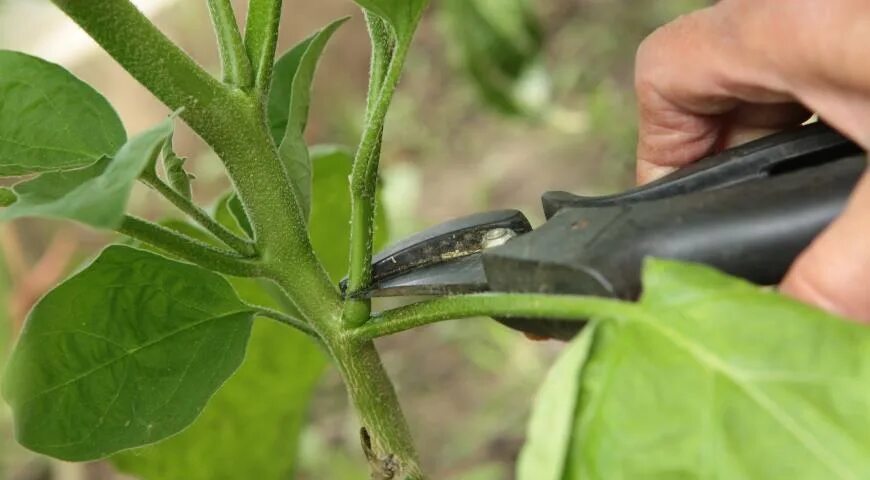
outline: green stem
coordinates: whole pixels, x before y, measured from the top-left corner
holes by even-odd
[[[128,0],[51,0],[79,25],[127,71],[173,111],[184,107],[181,117],[198,133],[212,129],[215,122],[231,123],[232,119],[226,113],[226,104],[231,99],[228,89],[204,70],[167,38]]]
[[[369,442],[363,446],[372,474],[372,480],[422,480],[423,476],[408,425],[403,413],[390,378],[384,368],[374,345],[371,341],[358,341],[351,339],[345,339],[338,343],[328,344],[329,349],[341,373],[363,429]]]
[[[185,236],[166,228],[139,218],[127,215],[117,231],[132,238],[151,245],[165,252],[208,269],[235,276],[246,277],[255,277],[261,274],[260,265],[256,262],[229,252],[217,249],[207,244]]]
[[[356,328],[351,335],[360,340],[368,340],[397,333],[442,321],[473,317],[532,318],[557,318],[561,320],[581,322],[593,318],[624,316],[626,311],[634,306],[610,299],[592,297],[561,295],[488,293],[461,296],[445,297],[386,311],[372,317],[372,321]]]
[[[256,310],[257,315],[272,319],[297,329],[306,334],[316,339],[320,339],[315,331],[305,322],[297,318],[275,310],[260,306],[250,305],[250,307]]]
[[[214,235],[220,240],[243,256],[252,257],[256,255],[256,249],[253,243],[238,236],[215,220],[207,213],[186,197],[161,180],[154,172],[149,170],[140,177],[141,181],[159,193],[176,207]]]
[[[251,63],[248,57],[234,13],[231,0],[208,0],[208,5],[218,42],[220,56],[222,63],[223,76],[224,82],[240,88],[247,89],[253,85],[253,76]]]
[[[368,122],[375,110],[375,106],[383,86],[386,73],[393,55],[394,43],[389,27],[382,18],[364,9],[365,18],[371,43],[370,74],[367,97],[366,114],[366,121]]]
[[[304,217],[291,187],[287,182],[277,181],[284,178],[284,169],[257,100],[251,99],[236,115],[235,129],[223,138],[215,139],[215,150],[225,163],[252,227],[260,256],[264,263],[264,277],[276,282],[292,300],[302,316],[320,333],[340,316],[341,298],[337,288],[331,281],[315,254],[309,238]]]
[[[281,14],[282,0],[250,0],[245,32],[245,45],[252,65],[255,78],[254,83],[255,90],[265,98],[270,86],[278,35]]]
[[[348,290],[349,296],[367,287],[371,282],[372,242],[380,143],[384,121],[399,81],[409,46],[403,43],[396,48],[385,74],[378,99],[374,104],[374,109],[368,117],[367,125],[356,153],[351,178],[351,219],[350,256],[348,278]],[[370,315],[370,301],[366,299],[351,299],[346,302],[343,319],[346,325],[355,326],[365,323]]]

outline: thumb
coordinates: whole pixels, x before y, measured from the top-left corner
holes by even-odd
[[[795,262],[781,286],[781,292],[834,313],[865,322],[870,322],[870,172],[865,174],[852,196],[843,214],[828,227]]]

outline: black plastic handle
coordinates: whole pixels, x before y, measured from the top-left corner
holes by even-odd
[[[790,171],[821,166],[845,157],[863,153],[858,145],[823,123],[814,123],[791,130],[782,132],[709,156],[658,180],[617,194],[594,197],[584,197],[565,192],[548,192],[543,195],[542,201],[546,217],[550,218],[563,208],[583,208],[616,205],[664,199],[697,192],[721,189],[752,181],[761,180]]]
[[[563,203],[544,226],[505,245],[484,252],[484,267],[492,289],[498,291],[588,294],[635,300],[641,291],[640,272],[644,258],[651,256],[704,263],[759,284],[777,284],[796,257],[842,210],[849,195],[867,167],[864,155],[848,155],[857,147],[841,142],[833,149],[819,149],[808,155],[792,155],[785,162],[774,155],[753,158],[751,162],[737,152],[727,152],[732,166],[707,163],[706,168],[673,177],[656,185],[660,198],[652,199],[629,195],[609,197],[605,202],[581,198],[573,206]],[[531,333],[558,338],[569,338],[577,332],[576,323],[505,320],[508,325]],[[685,178],[708,175],[706,182],[687,193]],[[733,172],[751,172],[762,160],[777,167],[758,170],[761,174],[740,176]],[[766,146],[768,152],[778,151],[775,142]],[[761,150],[748,148],[749,157]]]

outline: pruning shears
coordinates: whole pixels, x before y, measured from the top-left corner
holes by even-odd
[[[780,133],[713,155],[654,182],[612,196],[585,197],[563,192],[547,192],[541,197],[547,221],[535,230],[519,210],[507,210],[479,213],[443,223],[390,246],[373,259],[373,285],[355,296],[412,296],[447,295],[489,291],[589,295],[635,300],[642,290],[640,274],[644,258],[650,256],[702,263],[761,285],[777,285],[800,252],[842,211],[850,194],[866,168],[867,160],[861,148],[825,124],[817,123]],[[577,333],[579,324],[549,320],[500,319],[505,325],[535,336],[569,339]]]

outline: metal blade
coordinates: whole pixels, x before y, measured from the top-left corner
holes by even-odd
[[[352,293],[356,297],[441,295],[479,292],[489,290],[481,259],[481,252],[485,249],[500,245],[517,236],[531,231],[531,227],[525,216],[517,210],[502,210],[471,215],[446,222],[428,229],[389,247],[374,257],[372,267],[372,285],[364,291]],[[341,291],[346,294],[346,279],[340,283]]]
[[[481,254],[477,253],[442,263],[437,263],[427,267],[410,270],[402,274],[392,276],[375,283],[370,289],[362,292],[362,296],[371,297],[414,296],[436,296],[483,292],[490,289],[484,272]]]

